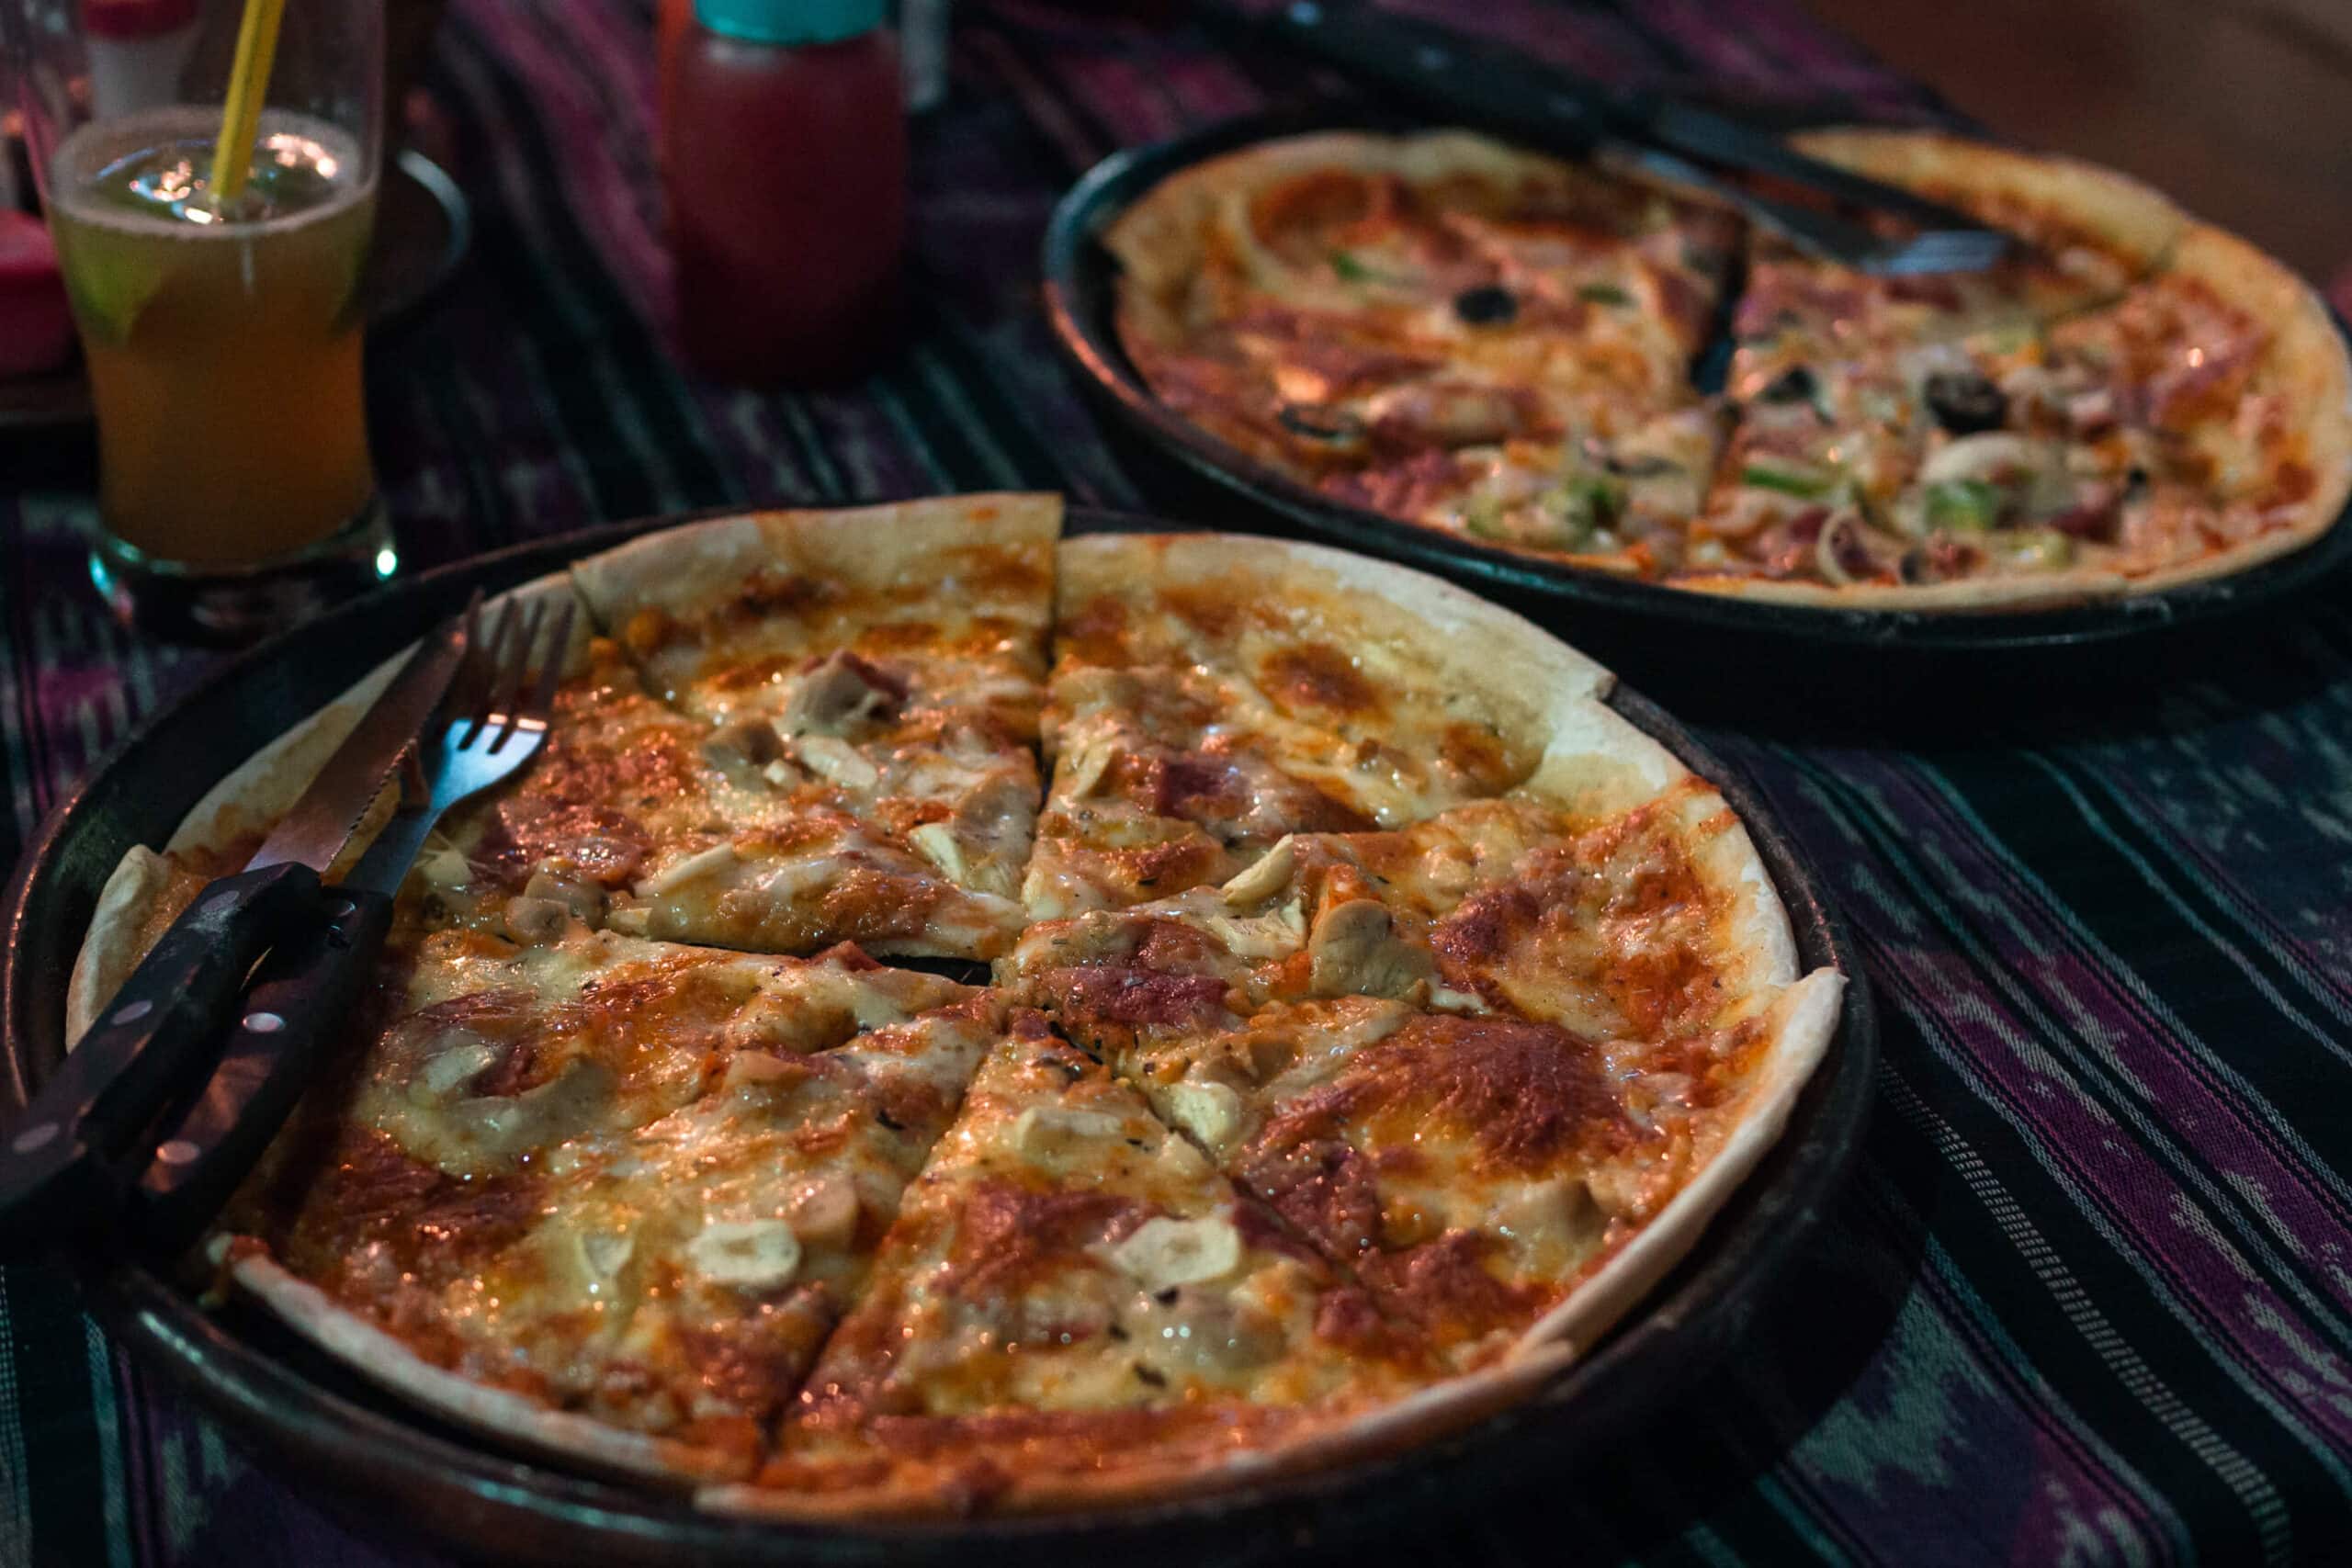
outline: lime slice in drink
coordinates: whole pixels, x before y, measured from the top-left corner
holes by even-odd
[[[152,245],[145,249],[107,243],[114,237],[101,232],[76,236],[85,243],[71,246],[63,257],[66,283],[84,330],[112,344],[126,343],[140,313],[163,284],[164,272]]]

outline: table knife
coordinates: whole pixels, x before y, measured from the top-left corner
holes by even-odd
[[[1216,4],[1204,8],[1210,21],[1287,46],[1358,81],[1377,85],[1443,115],[1642,177],[1711,194],[1811,252],[1872,273],[1982,271],[2016,249],[2016,240],[1947,205],[1805,155],[1769,131],[1651,91],[1611,87],[1504,46],[1409,15],[1347,0],[1293,0],[1261,10]],[[1728,177],[1731,172],[1761,175],[1785,191],[1794,188],[1839,206],[1894,216],[1921,230],[1910,240],[1890,240],[1830,210],[1792,201]]]
[[[150,1135],[151,1157],[128,1197],[129,1226],[141,1245],[162,1255],[179,1252],[201,1236],[253,1168],[334,1050],[336,1032],[345,1026],[385,936],[393,899],[430,831],[454,805],[508,778],[526,763],[545,739],[574,619],[569,604],[550,617],[508,610],[474,666],[482,678],[464,682],[482,701],[472,712],[453,697],[447,728],[427,761],[402,770],[403,802],[349,872],[320,894],[318,910],[263,961],[237,1010],[220,1059],[201,1092]],[[524,675],[546,619],[545,657],[535,678]]]
[[[350,941],[388,919],[389,897],[364,887],[334,892],[332,907],[352,906],[327,929],[303,918],[322,909],[322,874],[342,852],[442,701],[467,652],[469,617],[461,617],[424,639],[241,872],[209,884],[154,946],[17,1119],[0,1134],[0,1258],[111,1232],[146,1158],[149,1130],[197,1089],[222,1046],[224,1027],[259,959],[306,925],[317,942],[332,928]],[[248,1007],[242,1028],[266,1028]]]

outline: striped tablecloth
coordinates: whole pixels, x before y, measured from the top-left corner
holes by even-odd
[[[1439,1562],[1848,1559],[1904,1563],[2327,1560],[2352,1530],[2352,619],[2335,605],[2245,647],[2209,677],[2026,745],[1810,749],[1722,729],[1708,738],[1758,782],[1827,874],[1861,939],[1886,1032],[1876,1115],[1855,1178],[1777,1301],[1697,1393],[1594,1471],[1383,1544],[1376,1556]],[[665,356],[667,270],[652,165],[650,15],[643,0],[460,0],[425,73],[423,139],[455,168],[476,208],[473,259],[424,316],[370,347],[374,442],[409,559],[420,565],[608,518],[723,502],[844,502],[951,489],[1054,486],[1087,501],[1143,503],[1046,345],[1032,266],[1049,205],[1080,171],[1112,149],[1259,105],[1293,78],[1280,62],[1220,53],[1193,31],[1038,5],[959,6],[953,101],[919,134],[915,343],[870,383],[836,396],[754,395],[695,383]],[[269,1476],[86,1323],[57,1276],[20,1267],[0,1279],[0,1565],[429,1562],[345,1529]],[[206,666],[205,656],[140,642],[107,622],[82,574],[92,496],[75,463],[24,444],[0,446],[0,863],[115,739]],[[1844,107],[1859,118],[1935,118],[1937,107],[1776,0],[1607,0],[1568,10],[1491,0],[1457,17],[1593,70]]]

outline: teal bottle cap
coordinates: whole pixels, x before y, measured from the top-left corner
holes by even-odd
[[[785,46],[837,42],[876,30],[885,23],[884,0],[694,0],[695,17],[706,28],[728,37],[773,45]]]

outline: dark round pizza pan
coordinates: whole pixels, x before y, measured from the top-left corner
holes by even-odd
[[[2017,705],[2115,700],[2120,689],[2200,669],[2229,645],[2273,629],[2326,582],[2342,586],[2352,554],[2352,529],[2342,519],[2310,547],[2227,577],[2124,599],[2029,612],[1983,614],[1820,608],[1761,604],[1668,587],[1526,556],[1337,502],[1212,435],[1156,399],[1122,350],[1114,323],[1118,265],[1098,236],[1158,182],[1194,163],[1279,136],[1328,129],[1396,129],[1408,122],[1381,109],[1324,102],[1220,121],[1104,159],[1074,186],[1054,210],[1042,247],[1043,302],[1057,346],[1074,373],[1109,412],[1114,447],[1151,503],[1208,525],[1314,536],[1416,565],[1476,588],[1550,626],[1608,663],[1642,669],[1645,685],[1696,716],[1734,716],[1749,727],[1841,716],[1900,729],[1915,719],[1948,726],[1951,696]]]
[[[1621,688],[1616,707],[1721,786],[1747,826],[1790,912],[1804,967],[1837,966],[1849,978],[1840,1026],[1786,1134],[1682,1263],[1600,1347],[1528,1403],[1399,1456],[1201,1499],[1150,1506],[944,1525],[819,1527],[724,1520],[696,1514],[681,1497],[502,1454],[380,1394],[255,1313],[234,1304],[205,1311],[153,1261],[123,1256],[82,1258],[73,1267],[91,1311],[143,1364],[178,1384],[267,1463],[367,1532],[423,1537],[462,1554],[503,1562],[963,1563],[1050,1550],[1147,1561],[1254,1562],[1475,1506],[1497,1487],[1541,1472],[1550,1484],[1573,1485],[1578,1464],[1636,1430],[1739,1340],[1781,1266],[1815,1224],[1856,1148],[1871,1100],[1876,1028],[1855,949],[1815,876],[1757,796],[1657,706]],[[0,1114],[17,1110],[61,1058],[65,984],[102,882],[132,842],[161,845],[209,783],[463,601],[469,590],[509,586],[660,525],[647,520],[514,547],[390,585],[226,663],[123,742],[45,821],[0,908]],[[1140,518],[1078,510],[1072,532],[1165,528]]]

